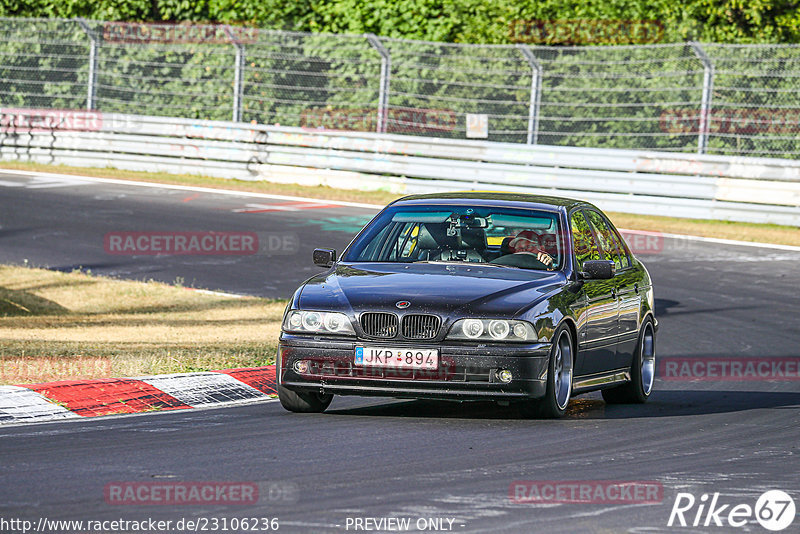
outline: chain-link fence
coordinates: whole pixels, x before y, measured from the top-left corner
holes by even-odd
[[[137,114],[240,121],[318,128],[396,133],[455,138],[466,137],[468,120],[488,125],[487,138],[494,141],[797,158],[800,150],[800,46],[699,44],[695,43],[632,46],[552,47],[517,45],[461,45],[349,35],[313,34],[206,25],[143,24],[76,20],[0,19],[0,106],[5,110],[1,121],[14,122],[9,108],[82,109]]]

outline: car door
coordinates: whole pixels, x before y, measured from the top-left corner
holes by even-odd
[[[611,222],[606,219],[608,225],[617,246],[621,261],[621,266],[616,275],[616,282],[617,297],[619,301],[619,332],[617,348],[617,363],[622,368],[629,368],[637,345],[641,321],[642,300],[644,291],[642,269],[634,264],[630,250],[625,242]]]
[[[618,300],[616,296],[616,282],[612,280],[585,280],[581,289],[585,299],[581,315],[582,323],[579,333],[576,375],[589,375],[605,371],[614,366],[616,355],[616,347],[618,332]],[[583,211],[577,210],[571,214],[570,219],[573,240],[576,269],[581,270],[584,261],[603,259],[603,253],[596,235]]]
[[[618,312],[618,330],[615,353],[611,369],[625,369],[630,367],[638,333],[639,323],[639,312],[641,304],[641,297],[639,293],[637,271],[633,266],[629,251],[614,227],[606,217],[596,210],[586,210],[587,216],[598,238],[603,254],[603,259],[614,261],[616,268],[616,272],[613,281],[613,290],[616,296]]]

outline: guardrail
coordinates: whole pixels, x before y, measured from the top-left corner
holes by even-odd
[[[516,191],[584,198],[609,211],[706,219],[745,221],[800,226],[800,161],[769,158],[751,158],[640,151],[534,145],[280,127],[242,123],[100,113],[88,111],[0,110],[6,116],[13,112],[19,118],[0,125],[0,159],[46,163],[205,175],[219,177],[405,193],[471,189]]]

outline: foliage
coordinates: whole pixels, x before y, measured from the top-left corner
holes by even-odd
[[[590,0],[579,2],[560,0],[401,0],[300,0],[288,2],[284,0],[98,0],[90,3],[83,0],[0,0],[0,16],[27,17],[82,17],[101,20],[147,21],[246,22],[265,28],[336,33],[370,33],[390,37],[453,42],[506,43],[511,40],[510,30],[515,21],[651,20],[660,22],[664,28],[664,42],[681,42],[689,39],[718,42],[752,43],[757,42],[800,42],[800,7],[795,0],[689,0],[682,2],[666,0]]]

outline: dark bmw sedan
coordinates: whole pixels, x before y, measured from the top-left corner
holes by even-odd
[[[507,193],[466,192],[410,196],[387,205],[356,237],[339,258],[335,250],[315,249],[313,262],[328,269],[305,282],[293,295],[284,316],[277,359],[278,392],[282,406],[293,412],[322,412],[336,395],[373,395],[393,397],[519,402],[524,414],[541,417],[562,417],[572,396],[599,389],[608,403],[644,403],[654,384],[656,323],[652,283],[645,267],[637,260],[608,218],[590,203],[560,198]]]

